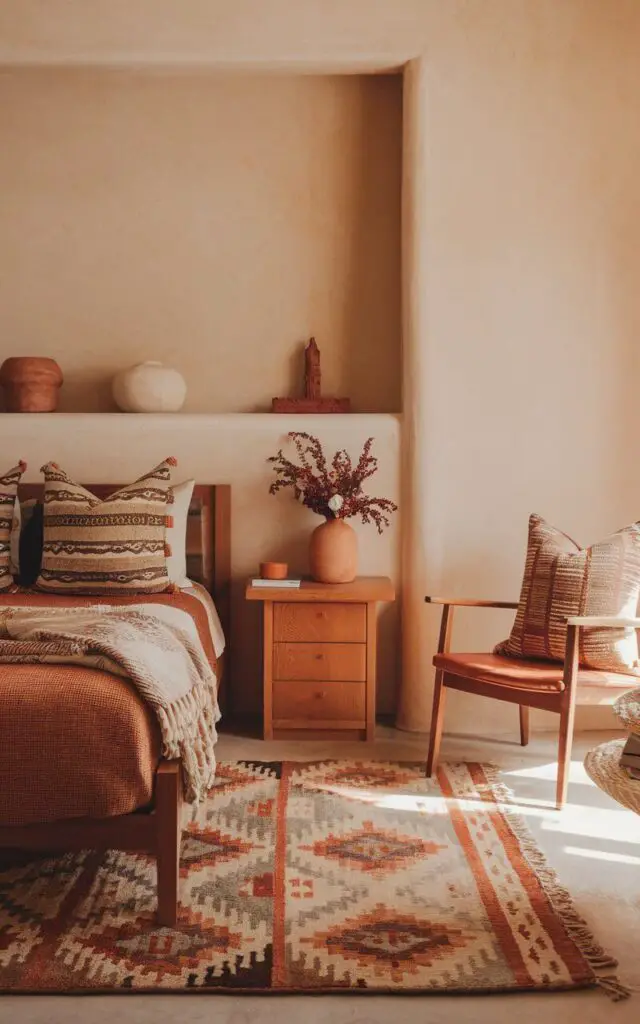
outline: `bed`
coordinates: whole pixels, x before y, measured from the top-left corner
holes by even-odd
[[[133,686],[125,679],[102,670],[65,664],[0,664],[0,849],[53,852],[87,849],[117,849],[145,852],[157,858],[158,920],[164,926],[176,925],[179,859],[182,823],[182,782],[180,761],[162,759],[158,725]],[[194,586],[176,593],[104,598],[62,596],[25,592],[0,595],[0,604],[50,608],[114,603],[152,607],[153,613],[168,616],[185,612],[192,618],[218,682],[218,702],[224,705],[224,688],[229,670],[229,647],[221,653],[222,635],[229,637],[230,567],[230,487],[195,485],[189,511],[187,531],[187,569]],[[42,497],[42,486],[25,486],[20,488],[20,500]],[[118,488],[114,485],[88,488],[100,498]]]

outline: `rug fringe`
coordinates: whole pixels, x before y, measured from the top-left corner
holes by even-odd
[[[619,982],[616,977],[603,977],[597,977],[598,987],[602,989],[609,997],[612,1001],[617,1002],[623,1001],[629,998],[632,994],[630,989]]]
[[[597,941],[588,925],[576,909],[569,891],[563,886],[534,837],[529,827],[515,807],[513,793],[500,777],[498,767],[484,764],[483,768],[494,799],[514,835],[518,840],[521,849],[537,875],[545,892],[572,939],[594,972],[596,984],[615,1002],[631,997],[631,990],[620,982],[615,972],[619,962],[607,953]]]

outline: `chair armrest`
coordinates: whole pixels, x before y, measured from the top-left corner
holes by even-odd
[[[567,639],[564,666],[564,679],[565,689],[570,693],[571,707],[574,707],[579,660],[579,633],[581,628],[597,627],[602,628],[633,628],[640,629],[640,618],[627,616],[570,616],[567,620]]]
[[[510,609],[514,610],[518,608],[518,602],[511,602],[477,599],[449,599],[431,596],[426,596],[424,602],[439,605],[449,606],[470,607],[487,608]]]
[[[448,599],[430,596],[426,596],[424,602],[443,606],[440,632],[438,644],[438,653],[448,653],[450,646],[451,634],[454,612],[456,607],[467,607],[501,609],[517,609],[519,603],[487,600],[461,599]]]
[[[634,628],[640,629],[640,618],[621,616],[572,616],[567,619],[567,626],[587,627]]]

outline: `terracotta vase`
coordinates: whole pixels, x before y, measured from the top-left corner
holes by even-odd
[[[61,369],[55,360],[45,357],[10,357],[4,361],[0,367],[0,384],[4,390],[4,404],[7,412],[41,413],[56,411],[57,406],[58,392],[63,380]]]
[[[311,536],[309,554],[311,575],[315,581],[325,583],[350,583],[356,578],[358,561],[357,534],[343,519],[328,519],[314,530]]]

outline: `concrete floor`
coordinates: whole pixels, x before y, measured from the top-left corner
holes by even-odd
[[[219,1024],[326,1024],[375,1024],[392,1021],[450,1024],[514,1021],[520,1024],[538,1024],[541,1018],[566,1024],[589,1024],[611,1020],[613,1024],[630,1024],[640,1019],[640,817],[624,810],[590,783],[581,765],[585,752],[609,736],[591,732],[576,736],[568,805],[562,813],[553,810],[555,735],[539,733],[525,750],[510,742],[448,735],[443,742],[442,759],[476,759],[501,764],[506,782],[514,791],[522,812],[549,859],[572,894],[577,907],[607,951],[619,958],[621,980],[639,994],[623,1003],[613,1004],[600,992],[462,997],[432,996],[88,996],[76,997],[0,996],[0,1022],[27,1024],[112,1024],[113,1019],[134,1024],[161,1024],[165,1021],[212,1022]],[[265,741],[223,734],[218,747],[220,759],[303,760],[326,757],[344,758],[365,755],[376,759],[413,760],[424,757],[427,738],[379,727],[377,740],[368,750],[359,744],[316,741]]]

